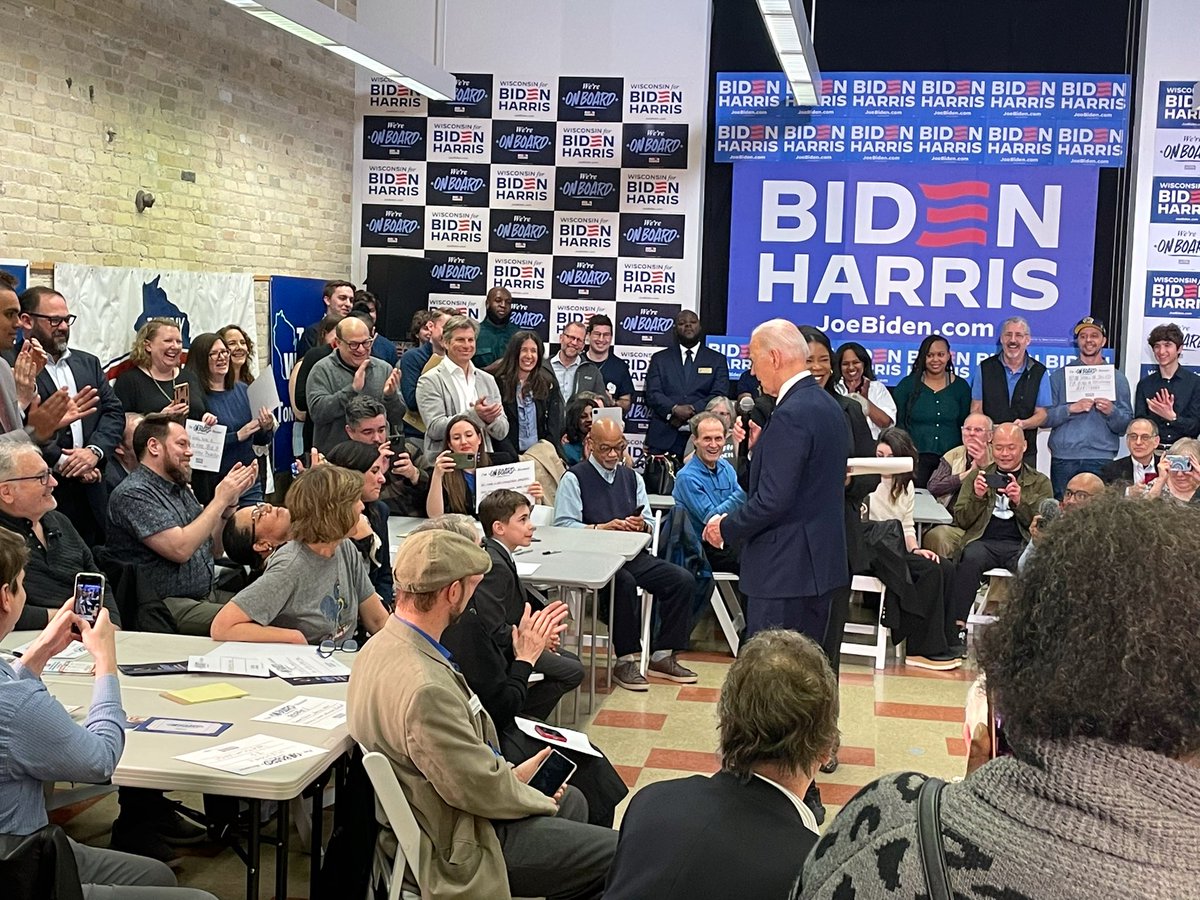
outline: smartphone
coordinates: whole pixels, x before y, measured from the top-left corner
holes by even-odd
[[[1006,473],[998,471],[993,471],[985,475],[985,482],[989,487],[997,489],[1002,489],[1007,486],[1012,476]]]
[[[81,572],[76,575],[75,583],[73,611],[94,626],[98,614],[103,605],[105,578],[104,574],[89,572]]]
[[[992,759],[1004,756],[1012,756],[1012,750],[1005,737],[1001,718],[995,708],[989,691],[987,708],[989,727],[990,749],[990,755]]]
[[[570,779],[576,768],[576,764],[567,757],[556,750],[552,749],[549,756],[543,761],[530,779],[529,785],[544,794],[551,797]]]
[[[183,383],[177,383],[174,388],[174,403],[179,404],[179,403],[190,404],[190,385],[185,382]]]
[[[406,442],[404,437],[402,435],[398,436],[393,436],[389,438],[389,446],[395,458],[403,454],[407,454]]]
[[[1191,470],[1191,457],[1184,455],[1173,455],[1169,454],[1165,457],[1168,463],[1169,471],[1180,472],[1187,472]]]
[[[477,454],[463,453],[456,452],[452,454],[455,469],[461,470],[475,468],[477,464]]]

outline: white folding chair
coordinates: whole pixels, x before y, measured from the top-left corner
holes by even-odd
[[[650,652],[651,632],[653,616],[653,595],[646,591],[639,589],[641,596],[641,651],[640,670],[642,675],[646,676],[650,659]],[[659,542],[662,520],[662,510],[654,510],[652,521],[651,542],[648,548],[650,554],[657,557],[659,552]]]
[[[967,629],[969,633],[973,634],[976,628],[993,624],[998,617],[994,614],[988,614],[986,610],[993,589],[1000,580],[1013,578],[1013,572],[1005,568],[999,567],[985,571],[983,574],[989,579],[986,585],[977,592],[967,619]]]
[[[867,643],[852,641],[842,641],[840,649],[841,654],[865,656],[874,660],[874,668],[881,669],[885,665],[889,632],[882,622],[886,597],[886,587],[879,579],[869,576],[855,575],[852,580],[852,591],[860,594],[864,592],[879,594],[879,609],[874,624],[847,622],[844,628],[844,634],[866,635],[874,637],[874,643]],[[897,660],[902,661],[904,657],[903,649],[897,644],[896,651]]]
[[[388,860],[383,847],[383,834],[376,844],[372,878],[372,889],[381,876],[388,891],[388,900],[420,900],[419,895],[403,891],[402,887],[406,873],[411,871],[414,882],[419,878],[416,867],[419,856],[420,831],[418,825],[389,760],[383,753],[367,751],[362,747],[363,753],[363,765],[398,843],[395,860]]]
[[[736,657],[740,648],[740,639],[738,634],[745,626],[745,617],[739,601],[735,587],[738,581],[738,575],[724,572],[712,572],[713,582],[709,599],[712,608],[733,655]]]
[[[555,512],[554,507],[537,504],[531,508],[530,520],[533,525],[538,526],[550,526],[554,524]]]

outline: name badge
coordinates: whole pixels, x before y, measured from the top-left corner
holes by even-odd
[[[698,374],[713,374],[713,367],[699,367],[697,370]]]
[[[483,709],[482,703],[476,694],[472,693],[469,699],[468,703],[470,711],[473,716],[480,714]]]

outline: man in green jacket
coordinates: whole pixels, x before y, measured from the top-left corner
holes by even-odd
[[[995,426],[992,443],[993,463],[978,472],[973,480],[962,482],[954,508],[954,525],[964,530],[962,546],[952,584],[950,597],[952,609],[960,628],[964,626],[983,573],[990,568],[1003,567],[1015,571],[1019,556],[1030,537],[1030,524],[1041,502],[1053,495],[1049,478],[1023,461],[1026,445],[1024,434],[1015,423],[1005,423]]]
[[[505,287],[495,286],[489,290],[486,299],[486,313],[478,331],[476,351],[472,361],[477,368],[485,368],[502,357],[511,337],[520,330],[511,320],[511,293]]]

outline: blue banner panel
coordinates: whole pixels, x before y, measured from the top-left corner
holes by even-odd
[[[29,276],[29,264],[27,261],[15,260],[0,260],[0,271],[5,271],[12,275],[16,278],[17,282],[16,290],[19,296],[28,286]]]
[[[824,328],[831,336],[876,335],[914,345],[933,331],[994,347],[999,324],[1011,314],[1026,317],[1036,341],[1068,341],[1075,322],[1089,311],[1098,173],[1094,168],[982,166],[950,169],[936,165],[805,163],[742,163],[735,166],[731,235],[728,331],[746,335],[765,319],[780,317]]]
[[[292,445],[294,422],[289,400],[288,385],[289,374],[297,361],[296,351],[301,335],[307,327],[321,318],[326,313],[322,297],[325,279],[284,276],[271,276],[269,284],[269,328],[271,373],[275,379],[278,394],[283,402],[280,414],[280,425],[275,434],[273,448],[276,471],[289,470],[293,458]]]

